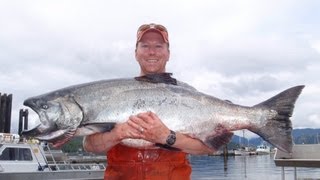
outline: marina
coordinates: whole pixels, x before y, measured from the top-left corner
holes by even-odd
[[[232,154],[231,150],[227,156],[224,156],[222,153],[209,156],[197,156],[189,155],[189,159],[192,166],[192,179],[232,179],[302,179],[320,179],[319,145],[294,145],[294,154],[290,155],[281,151],[261,154],[257,153],[253,154],[244,153],[240,155]],[[61,151],[57,150],[50,150],[46,144],[35,142],[20,142],[16,139],[17,135],[10,136],[2,133],[0,137],[1,141],[0,150],[0,179],[42,179],[103,179],[104,171],[106,167],[106,157],[96,155],[91,157],[78,155],[67,155]]]

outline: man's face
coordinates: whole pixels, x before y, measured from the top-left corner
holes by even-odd
[[[153,31],[149,31],[144,34],[139,42],[138,42],[135,54],[136,59],[140,65],[141,71],[140,75],[159,73],[161,73],[165,72],[165,68],[166,64],[169,59],[170,53],[168,46],[168,44],[164,41],[162,36],[157,32]]]

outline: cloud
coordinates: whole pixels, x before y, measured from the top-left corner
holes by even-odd
[[[319,80],[320,64],[319,60],[320,52],[320,31],[319,12],[316,7],[319,7],[320,1],[216,1],[206,0],[199,2],[194,0],[178,1],[161,0],[155,5],[153,1],[142,0],[132,1],[128,0],[112,1],[95,0],[90,2],[69,0],[62,3],[54,1],[44,1],[38,0],[23,2],[13,0],[0,2],[0,17],[7,17],[0,19],[0,93],[13,93],[13,122],[17,123],[19,108],[25,108],[22,104],[23,100],[29,97],[75,84],[83,83],[95,80],[136,76],[140,71],[134,57],[135,35],[137,27],[144,23],[154,22],[165,24],[169,31],[171,55],[167,70],[174,73],[177,78],[194,86],[199,90],[222,99],[228,99],[236,103],[244,105],[254,105],[290,87],[302,84],[307,85],[297,102],[295,112],[292,118],[294,127],[320,127],[318,122],[320,84]],[[30,112],[32,119],[37,117]]]
[[[316,125],[316,126],[320,126],[320,114],[311,114],[308,118],[308,122],[309,120],[311,124],[312,123]]]

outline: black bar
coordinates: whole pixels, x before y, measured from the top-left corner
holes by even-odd
[[[11,118],[12,102],[12,94],[10,94],[7,96],[6,105],[5,120],[6,123],[4,125],[4,132],[6,133],[10,133],[11,131]]]
[[[5,120],[6,108],[6,94],[5,94],[1,96],[0,97],[0,107],[1,105],[0,114],[0,132],[4,132],[5,122],[6,124]]]
[[[6,95],[8,94],[1,94],[0,92],[0,132],[6,133],[10,133],[11,129],[11,120],[12,102],[12,94]]]
[[[0,117],[1,115],[1,106],[2,108],[1,103],[1,91],[0,94]]]
[[[28,128],[28,110],[27,108],[24,112],[24,130],[27,130]]]
[[[23,109],[20,109],[19,114],[19,120],[18,129],[18,133],[21,137],[22,128],[23,124]]]
[[[1,130],[4,128],[2,128],[4,121],[3,123],[2,110],[3,106],[2,105],[2,96],[0,92],[0,132],[4,132]]]

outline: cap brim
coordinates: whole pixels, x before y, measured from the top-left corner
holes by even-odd
[[[138,33],[137,42],[139,42],[145,33],[146,33],[150,31],[158,32],[160,35],[161,33],[161,35],[163,39],[166,43],[169,43],[167,35],[165,34],[166,33],[155,28],[150,28],[148,29],[147,29],[143,31]]]

